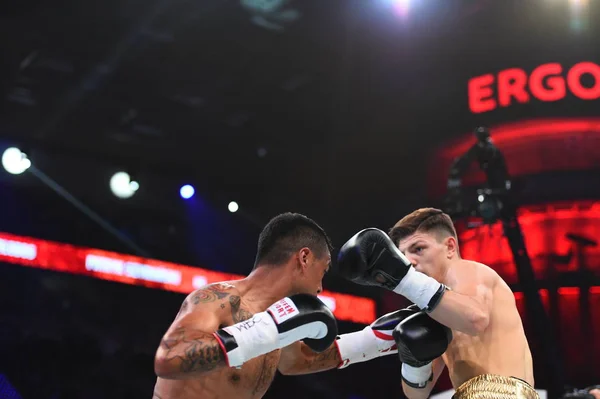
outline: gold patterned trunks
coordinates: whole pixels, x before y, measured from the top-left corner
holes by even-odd
[[[489,374],[485,374],[473,378],[460,385],[453,396],[453,399],[539,399],[539,396],[533,387],[523,380],[513,377],[508,377]]]

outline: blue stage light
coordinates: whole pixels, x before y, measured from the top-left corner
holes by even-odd
[[[182,186],[180,190],[180,194],[183,199],[188,199],[192,197],[195,193],[195,189],[191,185],[187,184],[187,185]]]

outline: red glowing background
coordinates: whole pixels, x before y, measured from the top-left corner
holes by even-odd
[[[600,169],[600,118],[592,118],[562,119],[545,119],[524,121],[502,125],[491,129],[491,136],[494,143],[504,155],[510,175],[516,177],[551,171],[566,171]],[[429,193],[433,198],[445,194],[449,170],[454,159],[463,154],[476,142],[472,134],[459,138],[435,153],[429,171]],[[462,181],[464,185],[478,184],[485,181],[485,175],[474,165]]]
[[[543,302],[560,345],[568,381],[575,383],[598,379],[596,363],[600,356],[600,340],[595,339],[600,333],[600,245],[600,200],[574,198],[568,201],[555,201],[548,197],[543,204],[527,204],[519,207],[518,218]],[[600,170],[600,118],[562,118],[521,121],[490,128],[492,140],[503,154],[511,177],[527,179],[541,173],[570,171],[571,172]],[[463,257],[484,263],[495,269],[509,284],[518,285],[518,277],[511,250],[505,237],[500,223],[466,229],[467,221],[463,220],[456,223]],[[463,154],[476,142],[470,133],[438,150],[434,157],[430,171],[430,197],[439,198],[445,193],[449,169],[454,159]],[[485,182],[485,176],[475,164],[463,178],[463,185],[472,186]],[[518,307],[527,329],[530,322],[522,293],[515,292]],[[536,346],[534,332],[529,328],[532,347]],[[442,387],[449,388],[449,381],[445,377],[441,382]],[[575,236],[588,241],[583,246]]]

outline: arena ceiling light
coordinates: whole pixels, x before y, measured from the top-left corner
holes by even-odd
[[[195,192],[194,186],[187,184],[180,188],[180,196],[184,199],[189,199],[194,196]]]
[[[5,170],[9,173],[15,175],[21,174],[27,170],[31,165],[31,161],[28,159],[26,154],[19,149],[15,147],[10,147],[5,150],[2,156],[2,164]]]
[[[132,197],[139,188],[139,182],[132,180],[130,175],[125,172],[121,171],[116,173],[111,177],[110,182],[110,187],[113,194],[117,197],[122,199],[126,199]]]
[[[239,208],[238,202],[232,201],[228,204],[228,210],[233,213],[237,212]]]
[[[393,8],[396,13],[397,14],[402,17],[406,17],[408,15],[410,8],[411,4],[411,0],[391,0],[391,4]]]

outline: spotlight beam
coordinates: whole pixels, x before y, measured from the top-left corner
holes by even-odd
[[[144,257],[152,257],[149,253],[140,247],[105,220],[91,209],[76,198],[64,188],[55,181],[33,165],[29,169],[32,175],[33,175],[84,214],[132,250],[136,255]]]

